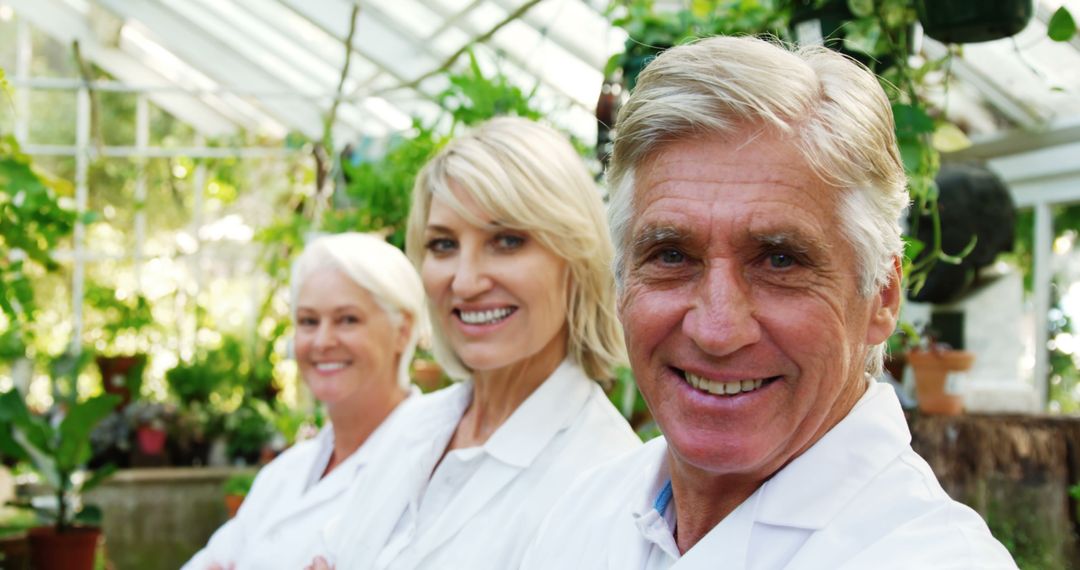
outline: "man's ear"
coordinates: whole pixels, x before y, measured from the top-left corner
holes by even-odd
[[[867,331],[866,344],[875,345],[885,342],[892,335],[895,330],[903,294],[902,267],[901,259],[898,255],[893,260],[888,282],[874,296],[871,306],[871,312]]]

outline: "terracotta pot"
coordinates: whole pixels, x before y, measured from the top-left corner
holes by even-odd
[[[141,426],[136,429],[136,434],[139,446],[141,452],[148,455],[161,455],[164,451],[167,435],[165,430],[157,428],[145,426]]]
[[[234,518],[236,515],[245,497],[242,495],[227,494],[224,498],[227,511],[229,518]]]
[[[26,532],[21,532],[17,534],[0,537],[0,555],[2,555],[2,559],[0,559],[0,568],[7,570],[30,570],[30,560],[28,536]]]
[[[147,358],[145,354],[138,354],[127,356],[99,356],[94,359],[100,370],[104,390],[106,393],[119,395],[122,399],[117,409],[122,409],[130,403],[131,399],[138,396],[138,391],[142,381],[142,373],[145,368]]]
[[[58,534],[54,526],[33,528],[29,532],[30,553],[33,568],[37,570],[93,570],[96,551],[101,532],[99,528],[79,527],[70,528]]]
[[[926,414],[957,415],[963,411],[963,400],[961,396],[946,391],[948,374],[970,370],[974,360],[975,354],[967,351],[943,350],[932,350],[926,351],[918,350],[907,353],[908,364],[913,368],[916,385],[916,395],[919,409]]]

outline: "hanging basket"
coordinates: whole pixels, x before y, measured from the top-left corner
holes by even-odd
[[[1034,12],[1034,0],[956,0],[952,1],[930,0],[919,0],[916,4],[918,15],[926,35],[944,43],[972,43],[990,41],[1012,36],[1024,29],[1030,21]]]

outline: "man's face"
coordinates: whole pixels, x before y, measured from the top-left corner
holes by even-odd
[[[893,330],[898,297],[893,287],[868,299],[860,295],[854,251],[842,233],[838,214],[839,194],[816,177],[796,150],[776,137],[748,135],[742,145],[707,139],[670,143],[637,171],[636,204],[626,255],[626,282],[618,305],[632,365],[642,393],[667,438],[678,466],[701,470],[707,474],[746,476],[760,482],[807,448],[845,416],[864,391],[863,366],[868,344],[883,342]]]

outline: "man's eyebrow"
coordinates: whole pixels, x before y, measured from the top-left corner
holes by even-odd
[[[753,241],[763,246],[788,249],[798,253],[810,253],[826,249],[826,244],[821,240],[804,232],[787,230],[774,232],[755,233],[750,236]]]
[[[634,236],[631,245],[631,251],[636,252],[648,251],[656,245],[662,243],[677,243],[686,241],[687,237],[684,232],[672,226],[666,225],[658,226],[646,226],[637,232]]]

